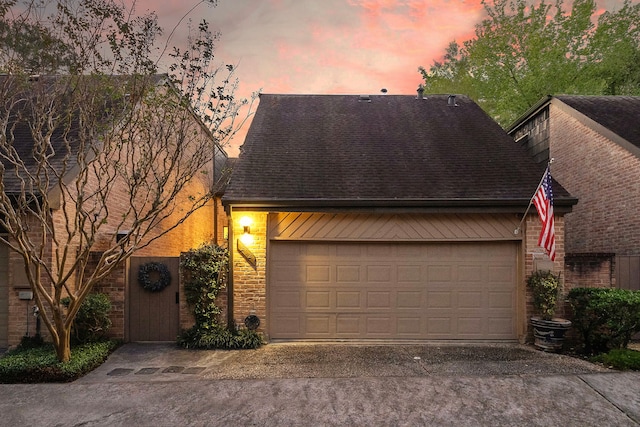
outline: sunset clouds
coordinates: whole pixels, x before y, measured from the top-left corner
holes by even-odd
[[[206,18],[211,24],[211,29],[221,31],[221,39],[215,53],[221,62],[237,64],[240,83],[240,95],[245,97],[258,90],[267,93],[290,93],[375,94],[385,87],[390,94],[413,94],[422,80],[417,70],[420,65],[427,67],[442,56],[449,42],[455,39],[461,42],[473,36],[475,25],[485,16],[480,0],[219,0],[215,8],[202,3],[187,16],[196,22]],[[139,13],[154,9],[167,33],[199,0],[138,0],[137,7]],[[179,42],[186,32],[186,20],[177,31],[174,43]],[[603,0],[601,5],[610,9],[623,0]]]

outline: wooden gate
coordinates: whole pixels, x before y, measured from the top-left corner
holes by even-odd
[[[635,290],[640,290],[640,256],[636,255],[632,256],[616,256],[615,269],[616,287],[622,289]]]
[[[179,331],[179,258],[153,257],[134,257],[130,258],[129,278],[128,321],[129,341],[175,341]],[[171,278],[170,284],[160,291],[153,292],[147,290],[139,283],[138,274],[140,266],[152,262],[163,263],[170,272]],[[160,275],[155,271],[149,274],[152,281],[157,281]]]

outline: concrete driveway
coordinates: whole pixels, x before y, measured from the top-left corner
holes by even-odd
[[[417,345],[271,344],[256,351],[187,351],[163,344],[129,344],[120,348],[97,370],[70,384],[0,385],[0,424],[43,426],[61,425],[94,426],[244,425],[287,426],[331,425],[540,426],[637,426],[640,422],[640,374],[614,372],[570,357],[544,353],[519,345]]]

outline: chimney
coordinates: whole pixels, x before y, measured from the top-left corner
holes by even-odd
[[[423,99],[424,89],[425,88],[421,85],[420,84],[417,90],[417,99]]]
[[[448,98],[447,105],[450,106],[458,106],[458,105],[455,100],[456,96],[457,95],[449,95]]]

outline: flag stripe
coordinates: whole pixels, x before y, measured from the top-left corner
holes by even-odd
[[[545,174],[540,185],[536,191],[533,201],[541,221],[542,229],[537,244],[545,249],[551,260],[555,260],[556,251],[555,246],[554,214],[553,211],[553,197],[551,176],[549,168],[547,167]]]

